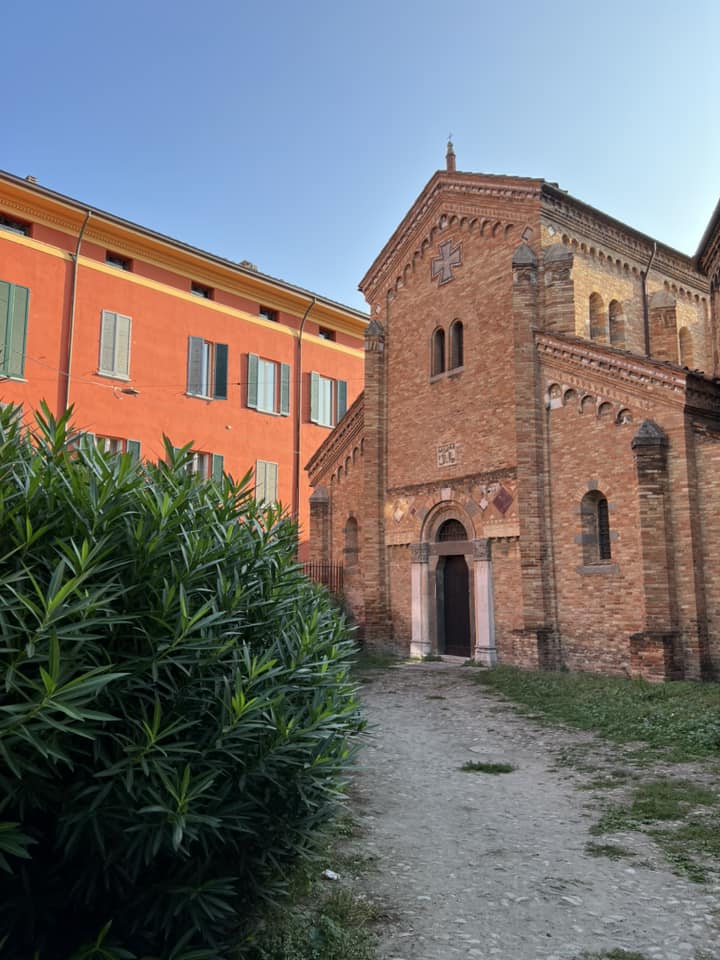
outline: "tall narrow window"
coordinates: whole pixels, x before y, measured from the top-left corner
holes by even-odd
[[[608,312],[610,344],[621,348],[625,348],[625,321],[622,306],[617,300],[612,300],[609,305]]]
[[[455,319],[450,328],[450,362],[449,369],[454,369],[463,366],[463,325],[461,321]]]
[[[190,336],[188,340],[188,360],[187,395],[212,399],[227,399],[227,378],[228,348],[227,344],[213,343],[202,338]]]
[[[127,379],[129,375],[129,361],[131,337],[131,318],[113,311],[103,310],[101,317],[99,363],[98,372],[104,375]]]
[[[259,504],[266,504],[276,502],[278,498],[278,463],[259,460],[256,461],[255,480],[255,498]]]
[[[329,427],[335,426],[345,414],[347,409],[347,382],[343,380],[333,380],[312,371],[310,387],[310,421],[319,425]]]
[[[602,342],[608,342],[608,322],[601,296],[597,293],[591,293],[589,300],[589,330],[590,338]]]
[[[600,491],[590,491],[582,498],[581,505],[583,559],[586,565],[610,560],[612,556],[608,501]]]
[[[684,326],[679,332],[679,361],[681,365],[693,369],[694,363],[692,337],[689,330]]]
[[[445,334],[443,329],[439,328],[434,331],[432,338],[431,353],[431,376],[437,376],[445,371]]]
[[[261,358],[253,354],[248,354],[247,379],[247,407],[266,413],[279,413],[283,416],[289,415],[290,403],[290,366]]]
[[[25,348],[29,297],[29,289],[13,284],[0,281],[0,374],[9,377],[23,377],[24,371]]]

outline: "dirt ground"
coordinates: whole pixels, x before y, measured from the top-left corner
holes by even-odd
[[[613,834],[611,838],[634,854],[619,861],[587,854],[587,842],[608,840],[589,835],[608,797],[587,788],[594,775],[582,768],[616,764],[615,749],[602,740],[520,717],[511,706],[472,681],[473,669],[446,663],[416,663],[368,674],[363,689],[371,728],[354,777],[352,813],[358,824],[357,836],[345,842],[344,872],[351,873],[384,915],[378,955],[381,960],[443,960],[502,957],[506,960],[575,960],[586,952],[600,956],[620,948],[657,960],[720,960],[720,884],[697,884],[673,874],[658,848],[642,833]],[[459,770],[466,761],[510,762],[517,770],[501,776]]]

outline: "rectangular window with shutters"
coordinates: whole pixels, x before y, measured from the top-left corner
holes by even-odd
[[[203,479],[212,479],[219,482],[222,478],[224,466],[224,458],[222,455],[205,452],[191,451],[190,457],[187,467],[188,473],[199,476]]]
[[[24,375],[24,367],[29,295],[29,289],[18,285],[0,281],[0,376],[22,378]]]
[[[256,461],[255,480],[255,496],[258,503],[262,504],[273,503],[277,501],[278,497],[278,463],[259,460]]]
[[[129,370],[132,318],[113,311],[103,310],[101,318],[100,347],[98,374],[114,377],[118,379],[129,379]]]
[[[210,399],[227,399],[228,344],[214,343],[199,337],[189,336],[188,341],[188,356],[187,395]]]
[[[247,406],[260,412],[289,416],[290,408],[290,365],[261,358],[254,354],[248,354],[247,371]]]
[[[312,372],[310,376],[310,408],[310,421],[321,426],[333,427],[341,420],[347,410],[347,382],[343,380],[337,380]]]
[[[97,446],[106,453],[115,454],[129,453],[135,459],[139,459],[141,446],[140,441],[116,437],[100,435],[96,435],[95,440]]]

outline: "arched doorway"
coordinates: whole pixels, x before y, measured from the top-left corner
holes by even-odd
[[[469,589],[469,570],[464,554],[464,548],[467,544],[467,534],[462,524],[457,519],[448,519],[439,527],[436,542],[446,544],[457,542],[459,551],[445,553],[439,560],[437,571],[439,588],[437,592],[439,602],[438,623],[442,630],[443,650],[444,654],[469,658],[471,654],[471,635]]]

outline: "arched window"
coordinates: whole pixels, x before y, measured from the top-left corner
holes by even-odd
[[[359,547],[358,524],[356,517],[350,516],[347,521],[344,529],[345,539],[345,546],[344,550],[345,560],[345,566],[352,567],[358,563],[359,555]]]
[[[694,363],[692,337],[689,330],[684,327],[679,330],[679,359],[680,365],[693,369]]]
[[[462,523],[455,519],[447,519],[439,528],[437,534],[437,542],[456,541],[463,541],[467,539],[467,533]]]
[[[625,321],[622,306],[617,300],[612,300],[609,305],[608,311],[609,331],[610,344],[621,348],[625,348]]]
[[[445,334],[443,329],[439,328],[433,333],[432,340],[431,375],[435,376],[445,372]]]
[[[611,559],[611,541],[609,523],[609,511],[607,498],[598,490],[587,492],[581,502],[583,559],[585,564],[589,564],[608,561]]]
[[[607,342],[608,338],[607,322],[607,316],[605,312],[601,296],[597,293],[591,293],[589,300],[589,326],[590,338],[602,342]]]
[[[460,320],[456,320],[451,324],[450,331],[450,364],[449,369],[454,369],[463,366],[464,361],[463,354],[463,325]]]

